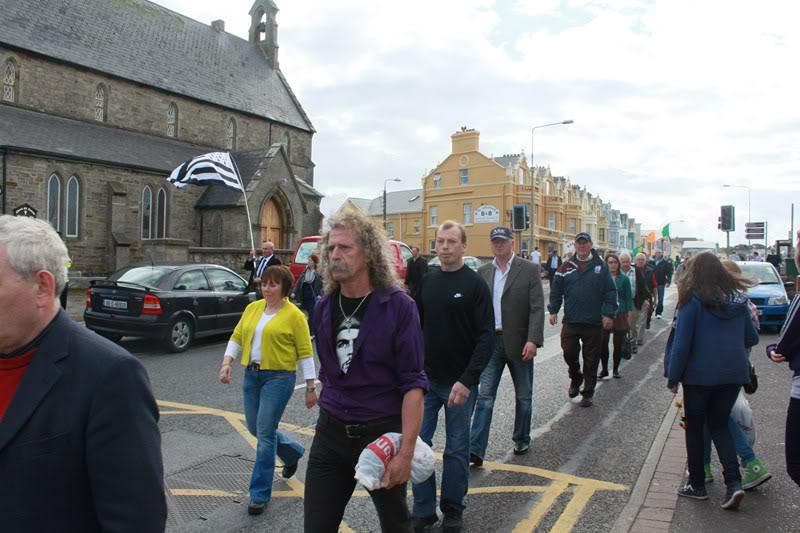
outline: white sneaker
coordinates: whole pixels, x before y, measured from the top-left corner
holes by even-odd
[[[657,316],[656,314],[656,318],[660,320],[661,318],[662,320],[662,315],[658,314]]]

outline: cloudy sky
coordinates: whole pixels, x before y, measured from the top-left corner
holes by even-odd
[[[418,188],[422,176],[450,153],[449,135],[464,125],[481,131],[481,151],[489,156],[531,150],[531,126],[570,119],[575,124],[536,130],[533,160],[585,187],[653,229],[673,220],[674,232],[724,243],[724,234],[716,230],[720,204],[736,205],[738,230],[731,241],[742,242],[748,207],[748,189],[723,187],[723,183],[750,187],[752,221],[768,221],[770,242],[789,233],[791,203],[797,198],[800,217],[800,70],[796,67],[800,54],[800,3],[789,0],[734,1],[694,0],[408,0],[397,2],[379,0],[277,0],[281,67],[317,129],[313,149],[317,188],[327,195],[322,211],[336,208],[346,196],[375,197],[382,191],[384,177],[402,178],[396,188]],[[155,0],[160,4],[205,23],[222,18],[228,32],[247,38],[251,0]]]

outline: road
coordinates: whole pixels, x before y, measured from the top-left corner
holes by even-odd
[[[529,455],[513,456],[511,437],[514,405],[513,388],[507,371],[500,386],[486,460],[483,468],[472,468],[465,517],[465,532],[509,531],[609,532],[626,504],[673,396],[665,388],[662,365],[668,320],[654,320],[643,349],[621,368],[622,378],[599,381],[594,406],[583,409],[567,397],[568,379],[559,344],[559,327],[546,326],[546,345],[540,350],[535,363],[534,438]],[[217,373],[227,338],[204,340],[184,354],[166,354],[157,346],[142,340],[122,341],[147,367],[161,410],[161,427],[170,510],[168,532],[224,532],[302,531],[302,496],[306,459],[301,460],[297,476],[288,482],[276,475],[272,500],[263,516],[251,517],[246,514],[247,489],[255,445],[243,426],[240,368],[235,371],[233,385],[225,386],[217,382]],[[308,449],[313,436],[316,410],[306,410],[301,389],[297,391],[288,406],[281,426]],[[347,510],[341,530],[363,532],[380,530],[372,504],[365,491],[357,491]],[[434,440],[435,452],[443,449],[443,436],[440,431]],[[675,291],[668,291],[668,309],[674,306]]]

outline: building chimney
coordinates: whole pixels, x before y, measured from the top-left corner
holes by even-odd
[[[451,135],[452,145],[452,154],[458,154],[479,151],[479,131],[462,127],[461,130]]]
[[[224,20],[219,19],[219,20],[212,21],[211,25],[214,30],[221,33],[225,31],[225,24]]]

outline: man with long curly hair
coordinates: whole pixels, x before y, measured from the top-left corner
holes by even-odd
[[[423,343],[417,306],[399,285],[388,252],[388,243],[384,232],[358,211],[343,210],[329,219],[330,229],[321,240],[322,275],[325,295],[316,305],[312,327],[320,363],[319,377],[323,386],[319,399],[320,412],[309,458],[304,497],[305,532],[337,532],[345,509],[355,487],[354,469],[361,452],[369,443],[386,432],[402,432],[401,448],[386,466],[381,488],[370,492],[383,531],[411,532],[411,520],[406,501],[407,486],[415,446],[423,415],[423,396],[428,384],[423,365]]]

